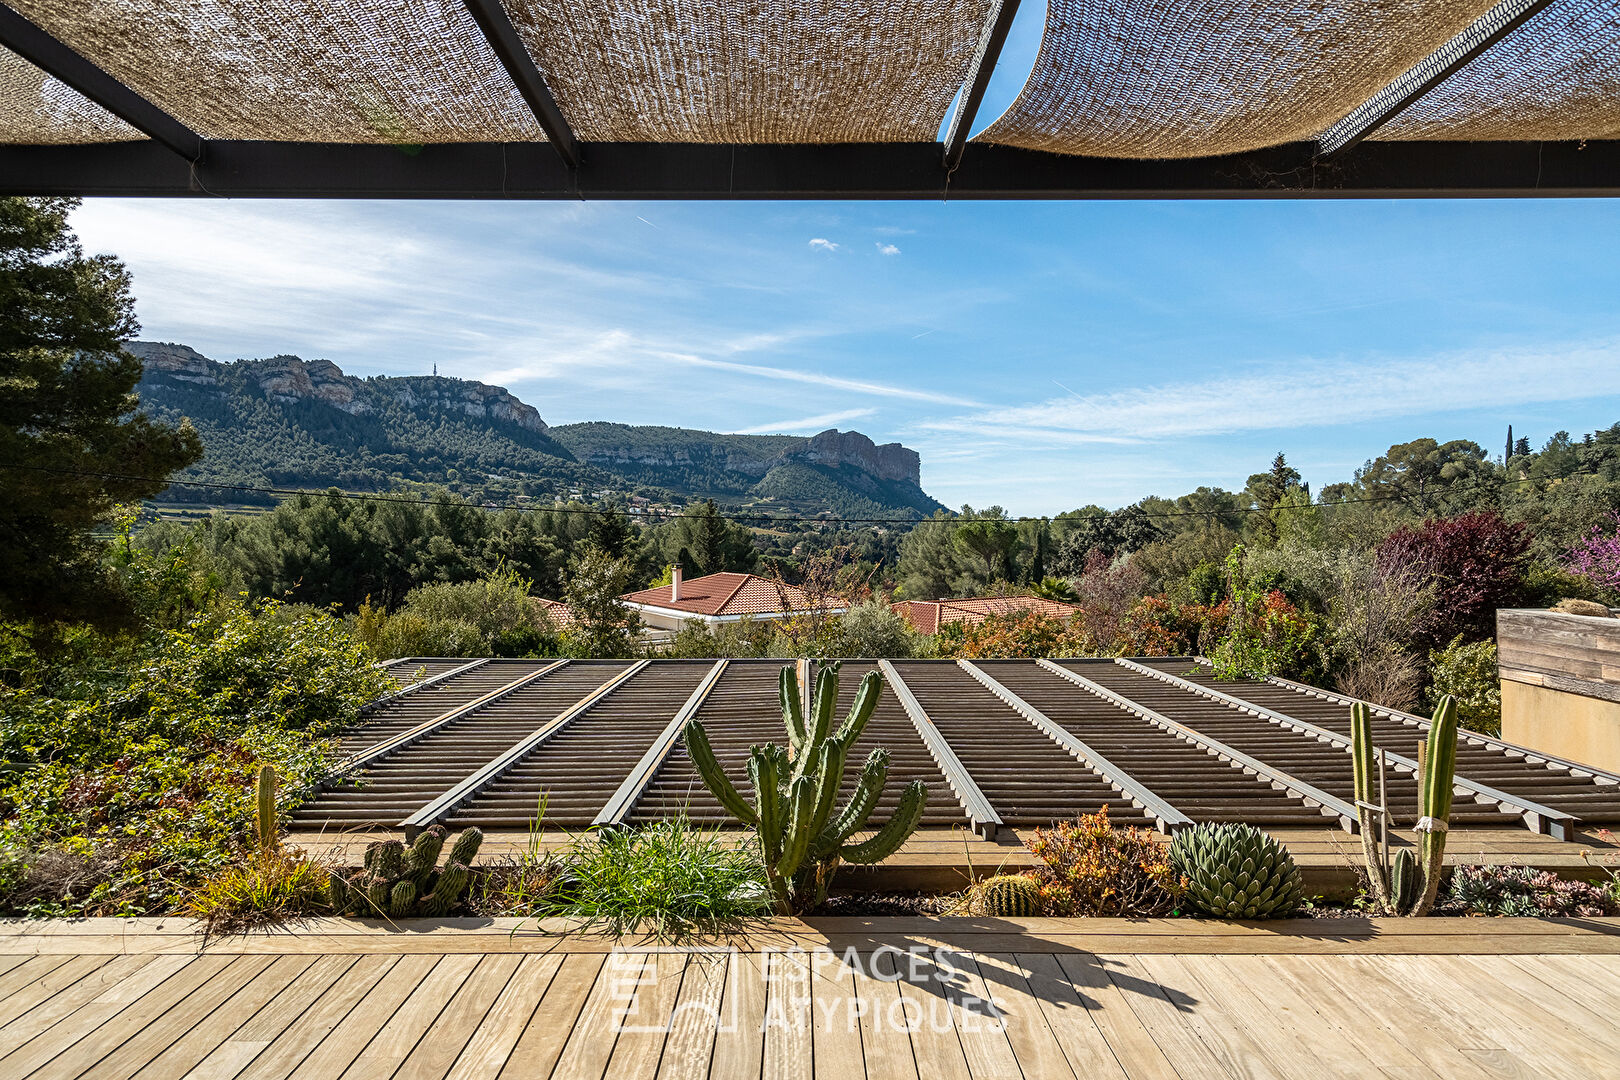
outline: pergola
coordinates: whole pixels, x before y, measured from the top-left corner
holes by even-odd
[[[1009,110],[979,132],[978,111],[1019,0],[361,0],[6,0],[0,22],[0,194],[465,198],[1065,198],[1613,195],[1620,192],[1620,0],[1050,0],[1035,68]]]

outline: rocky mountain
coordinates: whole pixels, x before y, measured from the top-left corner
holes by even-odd
[[[170,420],[187,416],[203,435],[206,458],[183,478],[252,487],[389,489],[403,482],[442,484],[470,497],[587,498],[638,495],[659,501],[711,497],[725,504],[815,513],[827,510],[844,517],[926,515],[941,506],[920,488],[920,458],[898,442],[879,446],[863,434],[830,430],[811,437],[730,435],[684,429],[594,422],[550,428],[536,409],[498,386],[440,376],[358,378],[329,362],[286,356],[221,364],[181,344],[135,342],[129,347],[146,365],[138,391],[145,409]],[[176,486],[166,498],[194,502],[265,502],[269,497]]]

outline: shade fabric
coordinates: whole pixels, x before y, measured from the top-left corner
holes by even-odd
[[[9,50],[0,48],[0,143],[31,144],[68,144],[144,139],[143,134]]]
[[[934,140],[952,98],[963,81],[990,8],[986,0],[598,0],[507,0],[506,8],[565,116],[582,139],[616,141],[809,143]]]
[[[205,137],[402,144],[486,140],[541,140],[544,134],[460,0],[6,0],[17,11]]]
[[[1620,0],[1558,0],[1419,99],[1371,137],[1375,139],[1506,140],[1570,140],[1620,137]]]
[[[978,137],[979,141],[1064,153],[1127,158],[1180,158],[1228,154],[1312,138],[1406,71],[1492,6],[1491,0],[1239,0],[1166,3],[1153,0],[1048,0],[1047,26],[1030,79],[1008,111]]]

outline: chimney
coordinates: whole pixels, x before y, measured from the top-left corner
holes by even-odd
[[[671,596],[671,602],[677,602],[680,598],[680,589],[682,578],[682,571],[680,565],[676,564],[672,569]]]

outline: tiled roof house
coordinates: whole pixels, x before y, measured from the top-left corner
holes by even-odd
[[[544,598],[533,598],[540,608],[551,620],[556,627],[561,628],[574,623],[574,617],[570,608],[566,603]]]
[[[946,624],[955,622],[978,623],[992,615],[1016,614],[1035,612],[1062,619],[1072,616],[1078,609],[1075,605],[1029,595],[953,599],[934,601],[902,601],[892,604],[891,608],[902,616],[921,634],[934,635]]]
[[[795,611],[808,611],[811,606],[808,596],[795,585],[779,586],[771,580],[748,573],[722,572],[684,581],[677,567],[671,584],[624,594],[621,598],[650,628],[677,630],[684,622],[695,619],[712,625],[737,621],[747,616],[757,621],[780,620]],[[842,600],[826,609],[833,612],[841,612],[847,608]]]

